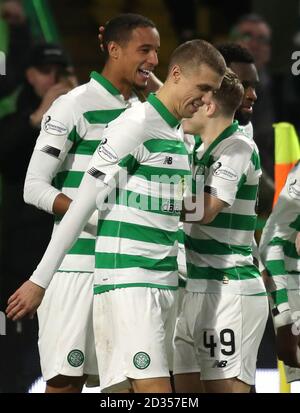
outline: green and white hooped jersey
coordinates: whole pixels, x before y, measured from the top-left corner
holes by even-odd
[[[186,258],[184,242],[184,233],[183,222],[179,222],[178,241],[178,254],[177,258],[178,268],[179,283],[179,287],[185,288],[186,286],[187,275]],[[200,139],[199,135],[195,135],[185,134],[184,137],[185,144],[189,155],[190,167],[192,167],[192,161],[195,145],[199,145]]]
[[[266,293],[258,268],[253,264],[252,243],[256,222],[256,216],[255,209],[259,179],[261,175],[260,162],[256,144],[238,130],[238,122],[234,123],[224,131],[204,152],[204,144],[200,146],[194,156],[193,176],[204,173],[204,191],[227,203],[228,207],[224,208],[210,224],[203,225],[197,224],[184,224],[188,275],[187,291],[214,293],[226,293],[248,295]]]
[[[297,253],[295,246],[295,241],[297,233],[300,229],[300,165],[299,161],[296,165],[290,172],[284,187],[281,192],[273,211],[269,218],[263,231],[260,243],[260,249],[261,258],[267,269],[270,276],[274,282],[269,284],[273,287],[270,291],[274,300],[275,305],[279,305],[288,302],[287,290],[300,290],[300,258]]]
[[[239,125],[239,126],[238,130],[242,133],[247,137],[252,140],[254,139],[253,132],[253,127],[252,122],[248,122],[248,124],[244,125]]]
[[[125,101],[123,96],[110,82],[97,72],[92,72],[90,82],[78,87],[56,100],[44,116],[41,127],[41,132],[38,138],[35,149],[45,152],[62,160],[61,166],[54,179],[53,185],[72,199],[74,199],[84,173],[102,137],[106,125],[117,117],[138,98],[134,97],[129,101]],[[79,238],[65,257],[58,271],[71,272],[94,272],[95,237],[83,230]],[[53,227],[55,231],[60,222],[57,218]]]
[[[136,150],[119,162],[121,173],[117,187],[108,198],[106,210],[100,213],[95,259],[95,294],[118,288],[138,286],[160,288],[177,289],[178,285],[177,260],[178,226],[183,194],[185,176],[190,174],[188,155],[183,139],[183,131],[177,120],[158,99],[155,95],[150,95],[147,102],[137,105],[129,109],[111,124],[108,139],[113,133],[120,135],[122,128],[133,136],[138,134],[143,144],[139,145]],[[105,150],[99,148],[90,165],[89,173],[97,175],[102,170],[103,158],[114,157],[111,149],[108,145]],[[127,179],[121,179],[127,170]],[[105,174],[109,176],[109,167]]]

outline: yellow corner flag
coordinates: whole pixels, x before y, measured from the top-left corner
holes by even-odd
[[[295,164],[300,158],[300,152],[299,139],[296,131],[293,125],[284,121],[273,125],[275,132],[275,162],[274,169],[275,183],[275,187],[274,204],[276,203],[279,195],[285,183],[288,174]]]
[[[285,122],[281,122],[273,125],[275,132],[275,162],[274,166],[275,186],[275,192],[273,206],[276,203],[280,193],[286,181],[289,172],[300,158],[300,152],[299,139],[296,130],[292,124]],[[280,379],[280,393],[290,393],[290,384],[286,382],[286,379],[283,362],[278,360],[278,367]]]

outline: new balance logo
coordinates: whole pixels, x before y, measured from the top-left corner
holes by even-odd
[[[222,368],[226,367],[227,363],[227,360],[215,360],[215,363],[213,364],[213,368]]]
[[[166,156],[164,161],[164,165],[165,164],[171,165],[173,162],[173,158],[171,157]]]

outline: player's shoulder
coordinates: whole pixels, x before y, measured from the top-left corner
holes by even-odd
[[[222,144],[223,142],[223,147],[230,148],[237,150],[242,149],[240,150],[253,152],[254,151],[258,152],[257,146],[255,142],[247,136],[239,129],[233,133],[233,134],[229,137],[220,143]]]
[[[82,96],[86,93],[86,85],[80,85],[63,95],[62,95],[55,100],[54,105],[58,110],[64,110],[64,109],[70,112],[70,113],[75,112],[80,112],[80,110],[81,104],[80,104]]]
[[[132,122],[137,125],[143,125],[145,121],[147,116],[145,108],[145,103],[139,102],[135,102],[132,106],[125,110],[115,121],[117,123],[121,123],[125,121],[129,122],[128,123]]]

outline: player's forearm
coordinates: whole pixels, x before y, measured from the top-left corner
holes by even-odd
[[[221,200],[206,193],[204,193],[204,197],[201,196],[197,197],[193,197],[191,206],[185,204],[183,211],[181,215],[181,221],[189,223],[193,223],[197,222],[198,224],[205,225],[211,223],[216,217],[227,205],[224,201]]]
[[[44,288],[47,288],[54,274],[59,267],[65,255],[77,239],[96,207],[96,199],[97,205],[101,206],[110,191],[108,187],[101,182],[97,183],[97,179],[86,173],[81,184],[76,198],[71,204],[69,209],[65,215],[52,238],[44,255],[40,263],[29,280]]]
[[[72,201],[72,199],[62,193],[61,193],[57,195],[53,203],[53,205],[52,210],[55,215],[62,216],[67,212]]]
[[[293,323],[292,322],[291,311],[288,301],[287,282],[287,275],[285,267],[284,254],[282,245],[268,245],[263,252],[263,260],[267,270],[269,277],[268,281],[265,283],[267,291],[270,293],[272,310],[274,318],[274,324],[276,328]]]

